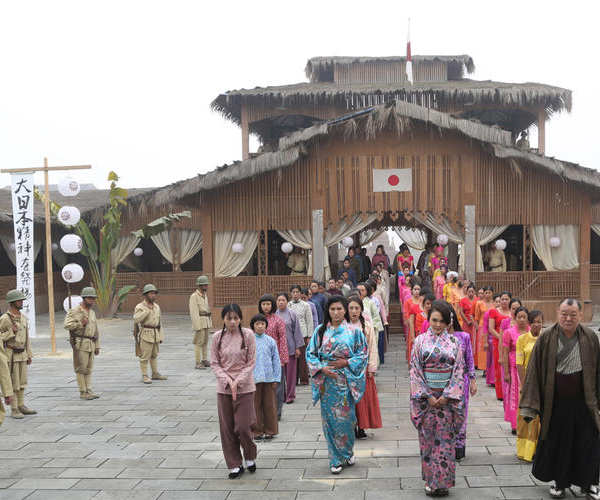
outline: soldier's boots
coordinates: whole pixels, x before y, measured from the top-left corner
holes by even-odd
[[[20,419],[26,418],[25,417],[18,409],[14,408],[12,408],[11,411],[11,418]]]
[[[80,391],[80,399],[85,400],[90,400],[95,399],[87,392]]]
[[[20,405],[22,406],[18,406],[19,411],[24,415],[33,415],[37,414],[37,411],[28,408],[24,405]]]
[[[92,390],[88,389],[86,392],[87,395],[92,399],[97,399],[101,397],[99,395],[94,393]]]
[[[167,377],[164,376],[157,372],[152,374],[152,380],[167,380]]]
[[[152,384],[152,382],[150,378],[146,375],[143,375],[142,382],[145,384]]]
[[[210,361],[206,360],[204,360],[201,362],[203,366],[208,368],[209,366],[210,368]]]

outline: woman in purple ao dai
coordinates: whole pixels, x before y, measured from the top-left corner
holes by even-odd
[[[464,397],[464,358],[460,342],[448,329],[452,322],[452,314],[449,306],[446,302],[436,300],[432,305],[428,318],[430,325],[428,331],[417,337],[412,352],[410,366],[411,396],[410,406],[411,420],[418,431],[422,466],[422,478],[426,482],[425,491],[428,496],[444,496],[448,494],[448,489],[455,485],[455,453],[456,441],[465,417]]]

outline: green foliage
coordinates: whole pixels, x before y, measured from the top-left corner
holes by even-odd
[[[106,213],[103,218],[105,222],[99,231],[99,244],[85,221],[81,218],[74,230],[82,238],[82,248],[80,253],[86,258],[91,275],[91,281],[97,293],[96,306],[100,317],[114,317],[126,298],[128,293],[135,289],[135,285],[126,285],[116,291],[116,268],[111,261],[111,252],[116,248],[122,227],[121,220],[122,210],[127,204],[127,190],[116,186],[120,176],[111,171],[107,177],[110,182],[109,205]],[[186,211],[179,213],[166,215],[150,223],[139,230],[132,233],[139,237],[147,238],[168,229],[173,222],[177,222],[183,217],[191,217],[191,213]],[[61,207],[56,203],[50,200],[50,209],[53,216],[57,215]],[[44,203],[45,196],[39,189],[35,188],[35,199]]]

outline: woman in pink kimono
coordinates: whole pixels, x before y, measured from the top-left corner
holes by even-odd
[[[411,398],[410,403],[411,420],[418,431],[422,466],[422,478],[426,482],[425,491],[428,496],[444,496],[448,494],[448,489],[455,485],[455,454],[456,440],[465,417],[465,411],[463,398],[465,365],[461,345],[457,338],[448,331],[452,321],[452,313],[446,302],[436,300],[431,307],[428,320],[430,325],[428,331],[415,339],[410,365]]]

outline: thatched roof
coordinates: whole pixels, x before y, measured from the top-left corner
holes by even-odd
[[[289,106],[313,106],[317,104],[338,104],[349,109],[360,109],[392,100],[400,100],[414,102],[423,102],[433,95],[440,107],[449,102],[475,107],[480,106],[507,108],[545,108],[548,115],[565,110],[571,112],[572,94],[570,90],[558,87],[536,83],[508,83],[462,79],[464,80],[434,82],[396,83],[358,83],[338,84],[331,82],[300,83],[291,85],[263,87],[230,91],[220,95],[210,104],[213,110],[220,112],[228,119],[239,125],[241,121],[241,107],[243,103],[266,103],[273,108]],[[259,132],[250,123],[250,131],[255,133]]]
[[[210,172],[177,182],[149,193],[130,199],[130,206],[143,210],[147,206],[157,206],[175,204],[177,200],[193,195],[201,197],[203,192],[246,179],[293,164],[304,155],[312,143],[335,133],[351,138],[361,135],[371,140],[384,130],[391,128],[401,135],[409,131],[414,124],[424,124],[437,134],[453,131],[488,146],[492,154],[502,158],[508,158],[520,165],[538,167],[572,181],[586,184],[600,191],[600,173],[571,163],[561,161],[531,152],[524,151],[512,146],[510,133],[497,127],[484,125],[474,121],[454,117],[450,115],[402,101],[391,101],[384,104],[368,108],[294,133],[281,139],[277,151],[263,154],[257,157],[222,166]]]
[[[374,57],[332,56],[330,57],[314,57],[308,60],[305,70],[306,77],[312,82],[323,81],[321,77],[323,73],[332,71],[334,66],[339,65],[364,64],[371,63],[402,63],[406,61],[406,56],[392,56]],[[466,55],[445,56],[441,55],[416,55],[412,57],[412,61],[417,64],[421,62],[444,62],[450,65],[457,66],[458,71],[454,72],[462,77],[464,72],[462,68],[466,68],[467,74],[472,74],[475,70],[475,66],[473,60],[470,56]]]
[[[109,198],[109,190],[100,190],[95,189],[82,189],[76,197],[64,197],[56,190],[50,190],[50,198],[61,206],[66,205],[76,206],[80,211],[83,218],[87,220],[91,212],[99,208],[105,209]],[[12,201],[10,188],[0,189],[0,224],[9,223],[12,225]],[[44,224],[44,205],[40,202],[36,201],[34,205],[34,223]],[[129,197],[134,197],[155,190],[155,188],[145,188],[143,189],[128,189],[128,193]],[[42,190],[42,186],[38,186]]]

